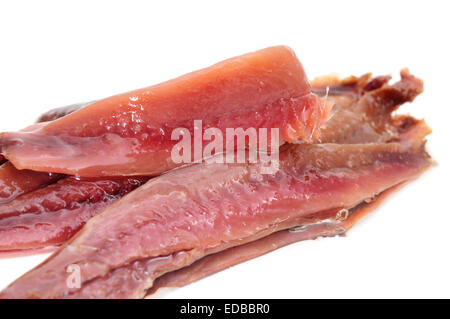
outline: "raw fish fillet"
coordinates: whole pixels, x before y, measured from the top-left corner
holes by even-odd
[[[147,293],[146,297],[153,296],[160,288],[179,288],[218,272],[251,259],[258,257],[285,246],[301,241],[315,239],[319,237],[331,237],[345,234],[357,221],[375,209],[395,190],[404,184],[400,184],[389,189],[383,192],[371,201],[365,201],[348,211],[348,215],[344,216],[337,210],[312,214],[312,220],[300,226],[276,232],[264,238],[242,245],[230,248],[223,251],[205,257],[195,262],[191,265],[166,274],[156,279],[153,286]]]
[[[423,149],[423,143],[420,139],[405,145],[401,143],[340,145],[334,144],[308,145],[285,145],[280,155],[280,170],[274,175],[260,174],[260,164],[201,164],[173,171],[151,180],[144,185],[108,207],[90,220],[72,239],[45,262],[16,281],[0,294],[1,298],[87,298],[141,298],[152,285],[154,280],[164,274],[189,265],[207,255],[263,238],[275,232],[304,224],[312,213],[337,209],[349,209],[389,188],[418,176],[430,165],[430,159]],[[67,267],[74,264],[79,265],[81,272],[81,289],[70,288],[66,285]]]
[[[387,85],[390,77],[384,76],[373,78],[368,74],[361,77],[350,77],[343,80],[331,77],[323,77],[312,82],[313,90],[320,95],[328,94],[330,100],[334,102],[334,115],[322,129],[322,138],[337,142],[346,140],[345,131],[329,132],[330,128],[336,129],[350,118],[349,124],[357,124],[352,127],[347,127],[347,132],[351,131],[354,138],[361,142],[365,139],[369,142],[373,141],[384,142],[395,139],[406,145],[410,145],[425,138],[431,131],[423,120],[417,120],[409,116],[402,115],[391,118],[385,116],[398,106],[387,108],[379,105],[380,95],[391,106],[391,100],[403,102],[412,100],[422,89],[423,85],[421,81],[414,78],[405,69],[402,73],[402,79],[392,87]],[[361,218],[378,207],[388,196],[405,183],[402,183],[383,192],[374,198],[364,201],[355,207],[348,210],[348,214],[342,218],[342,212],[338,209],[310,214],[311,219],[299,227],[274,233],[264,238],[242,245],[230,248],[218,253],[207,256],[195,262],[191,265],[166,274],[156,280],[152,288],[147,292],[147,296],[151,296],[161,288],[181,287],[232,266],[257,257],[287,245],[300,241],[343,234]],[[359,126],[358,115],[368,123],[373,123],[372,117],[381,115],[386,120],[385,127],[381,130],[374,131],[365,129],[363,124]],[[362,95],[382,87],[385,89],[372,92],[369,101],[359,101]],[[374,112],[374,107],[386,113]],[[372,105],[370,101],[378,101]],[[393,134],[385,134],[386,130]]]
[[[49,246],[61,245],[69,239],[91,218],[107,206],[147,181],[148,177],[134,178],[123,178],[92,180],[77,180],[69,176],[54,184],[22,196],[11,203],[0,206],[0,251],[43,248]]]
[[[369,74],[361,77],[351,77],[341,80],[330,77],[323,77],[312,82],[313,90],[319,94],[325,94],[325,87],[329,87],[329,100],[335,105],[332,118],[327,122],[321,130],[321,141],[325,143],[355,143],[384,142],[397,139],[399,135],[391,117],[391,112],[395,110],[405,102],[411,102],[423,89],[423,84],[421,80],[414,77],[406,70],[402,70],[401,75],[401,81],[392,85],[387,84],[389,77],[383,75],[372,79]],[[17,170],[9,163],[0,167],[0,191],[0,204],[8,202],[19,196],[49,184],[59,179],[60,175]],[[57,119],[93,103],[89,102],[71,105],[46,112],[39,118],[39,122]]]
[[[0,205],[10,202],[19,196],[53,183],[62,177],[62,174],[57,174],[38,172],[27,170],[17,170],[10,162],[6,162],[0,166]]]
[[[17,170],[11,163],[7,163],[5,158],[0,155],[0,205],[9,202],[22,195],[53,183],[62,178],[65,175],[33,171],[29,170]],[[71,113],[79,108],[91,104],[89,103],[79,103],[51,110],[41,115],[38,120],[37,123],[53,120],[64,116]]]
[[[311,90],[302,66],[291,49],[280,45],[230,59],[209,67],[160,84],[107,98],[93,103],[60,119],[31,127],[16,133],[1,133],[0,138],[1,153],[18,168],[88,177],[127,175],[157,175],[179,165],[173,162],[170,156],[172,148],[178,141],[171,141],[171,133],[176,128],[188,128],[193,138],[195,120],[203,120],[202,132],[211,126],[225,132],[225,128],[279,128],[281,141],[291,142],[301,139],[310,140],[313,135],[317,136],[320,127],[326,119],[329,108]]]
[[[58,210],[54,211],[49,211],[45,214],[36,215],[31,220],[26,213],[23,219],[19,213],[14,218],[14,223],[22,225],[21,235],[12,237],[7,241],[8,245],[2,245],[3,238],[8,238],[8,234],[12,231],[8,230],[7,223],[3,223],[2,236],[0,236],[0,250],[6,250],[32,248],[34,249],[48,247],[48,245],[61,244],[64,242],[62,239],[68,240],[74,232],[65,232],[63,228],[69,227],[71,222],[76,223],[71,229],[77,229],[81,227],[79,223],[87,221],[87,218],[76,219],[73,214],[57,214]],[[379,104],[372,104],[368,102],[366,98],[359,102],[361,94],[359,86],[353,86],[352,96],[350,100],[345,100],[351,92],[347,89],[341,90],[338,83],[333,83],[329,92],[329,99],[335,104],[334,108],[335,110],[334,114],[326,128],[321,129],[321,135],[327,137],[332,136],[332,141],[337,142],[343,141],[347,139],[346,135],[337,133],[338,124],[345,125],[339,117],[364,118],[368,124],[373,122],[372,116],[382,114],[386,122],[385,127],[390,126],[391,135],[387,136],[382,132],[376,139],[379,142],[386,142],[392,139],[393,134],[398,137],[401,131],[404,135],[404,129],[399,121],[394,122],[390,117],[391,109],[379,107]],[[358,120],[350,127],[348,123],[346,132],[352,129],[359,137],[359,142],[363,143],[365,138],[370,142],[374,141],[373,135],[378,132],[369,131],[370,134],[364,134],[366,131]],[[41,190],[34,196],[28,196],[12,205],[16,211],[21,211],[20,206],[28,207],[40,196],[44,196],[45,191]],[[379,100],[378,96],[385,96],[384,100],[391,104],[389,96],[386,92],[392,92],[392,86],[385,85],[383,89],[370,92],[370,101]],[[64,234],[58,242],[48,242],[45,240],[48,236],[45,232],[46,229],[52,227],[52,231]],[[42,231],[41,237],[44,238],[39,241],[34,241],[32,246],[28,246],[28,238],[32,236],[26,236],[28,231],[33,232],[33,237],[39,238],[39,232]],[[354,78],[356,83],[363,83],[363,79],[369,83],[364,83],[364,87],[376,80],[364,76],[360,78]],[[56,112],[52,111],[48,114],[61,113],[68,109],[72,109],[74,107],[65,107]],[[84,216],[93,216],[101,210],[95,209]],[[48,187],[49,197],[54,191],[55,187]],[[38,228],[33,226],[39,222],[47,226]],[[346,88],[349,81],[345,79],[345,83],[341,85]],[[373,108],[380,108],[380,112],[373,112]],[[329,127],[332,127],[334,134],[328,132]],[[346,94],[335,95],[343,90]],[[372,90],[379,88],[372,85]],[[397,82],[394,87],[401,86]],[[54,215],[59,217],[53,220]],[[422,136],[415,139],[420,140]],[[69,206],[72,203],[65,203]],[[14,239],[18,241],[15,244]],[[370,91],[366,89],[365,92]],[[73,187],[75,187],[75,181]]]

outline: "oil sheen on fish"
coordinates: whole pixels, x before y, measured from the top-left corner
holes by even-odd
[[[331,144],[310,145],[306,144],[284,146],[280,156],[280,170],[273,175],[261,174],[260,164],[201,164],[173,171],[152,180],[107,208],[89,221],[78,234],[45,262],[19,279],[2,292],[0,296],[4,298],[18,298],[31,297],[54,298],[70,297],[75,298],[130,298],[143,297],[156,278],[168,272],[187,266],[207,255],[260,239],[274,232],[301,224],[304,217],[316,212],[339,208],[349,208],[393,186],[417,176],[431,164],[420,140],[416,146],[404,145],[400,143],[343,145]],[[79,265],[81,273],[81,289],[69,289],[66,284],[68,265]]]
[[[34,214],[31,219],[27,210],[40,198],[53,198],[56,190],[60,193],[60,184],[56,187],[51,186],[15,202],[2,210],[17,212],[12,221],[4,222],[0,238],[0,250],[33,249],[48,247],[48,245],[62,244],[64,240],[68,240],[74,233],[74,229],[79,229],[83,223],[87,221],[87,216],[91,217],[98,213],[104,205],[98,203],[88,211],[87,206],[80,209],[86,214],[81,214],[82,218],[76,218],[75,210],[70,214],[61,214],[60,209],[48,210],[43,214]],[[368,123],[373,123],[372,114],[382,114],[386,122],[385,128],[390,124],[390,132],[396,132],[395,136],[400,135],[399,130],[403,134],[405,130],[400,121],[393,121],[390,117],[391,109],[381,107],[377,104],[373,105],[366,101],[363,103],[364,107],[359,107],[361,90],[358,86],[352,85],[352,95],[347,87],[350,81],[346,80],[343,85],[346,89],[339,89],[339,83],[333,83],[329,98],[335,103],[335,114],[330,120],[330,124],[321,130],[322,137],[332,136],[333,142],[339,142],[346,139],[345,134],[340,134],[335,130],[333,135],[327,131],[331,128],[336,129],[337,125],[343,123],[340,117],[348,117],[351,113],[353,118],[363,118]],[[385,142],[391,140],[393,135],[388,136],[382,132],[364,130],[358,121],[352,129],[359,138],[359,142],[372,141]],[[384,93],[392,91],[391,86],[386,86],[382,89],[371,93],[371,101],[380,99],[374,96],[384,95],[388,104],[391,95]],[[361,78],[354,78],[357,83],[363,83],[364,87],[369,87],[373,90],[379,88],[369,84],[378,78],[371,79],[366,76]],[[70,106],[57,111],[50,111],[49,114],[61,114],[74,107]],[[48,229],[52,229],[52,233],[64,234],[64,236],[55,236],[59,239],[52,238],[49,240]],[[78,183],[72,179],[67,179],[71,181],[69,190],[74,191]],[[67,208],[80,203],[71,203],[69,195],[64,203]],[[386,113],[372,111],[378,107]],[[336,92],[345,92],[345,94],[336,95]],[[81,190],[86,186],[80,183]],[[374,140],[374,134],[380,135]],[[38,227],[34,225],[45,225],[45,227]],[[350,101],[345,99],[351,95]],[[44,174],[42,173],[30,172],[34,174]],[[21,227],[19,233],[17,225]],[[71,229],[70,233],[64,229]],[[17,234],[12,237],[8,234]],[[39,237],[43,240],[34,240]],[[33,239],[32,244],[29,239]]]
[[[90,218],[94,216],[104,208],[147,181],[148,177],[134,178],[124,178],[85,180],[77,180],[69,176],[56,183],[22,196],[11,203],[0,206],[0,251],[4,251],[41,248],[49,246],[61,245],[74,235]]]
[[[391,85],[386,82],[390,79],[385,76],[373,78],[366,76],[359,78],[350,77],[340,82],[335,80],[323,78],[312,82],[315,91],[323,94],[322,85],[329,87],[328,98],[335,103],[331,119],[325,123],[321,130],[321,141],[325,143],[337,143],[346,144],[394,141],[399,139],[399,135],[392,112],[404,103],[413,101],[423,90],[423,82],[412,75],[406,70],[401,70],[401,81]]]
[[[38,172],[27,170],[17,170],[9,161],[0,166],[0,205],[10,202],[19,196],[50,184],[61,178],[62,174],[57,174]]]
[[[392,100],[402,103],[413,99],[415,95],[421,91],[422,85],[421,80],[414,80],[404,69],[401,81],[393,86],[387,84],[391,77],[385,76],[380,76],[373,78],[368,74],[361,77],[349,77],[342,80],[331,77],[323,77],[314,81],[312,85],[315,92],[323,95],[328,94],[328,98],[334,102],[334,115],[322,130],[321,134],[323,139],[337,142],[346,141],[345,131],[352,130],[353,140],[357,138],[359,142],[385,142],[399,139],[404,145],[411,145],[418,141],[422,141],[431,131],[423,120],[418,120],[406,115],[387,117],[396,107],[387,108],[379,105],[384,101],[390,105]],[[335,209],[323,212],[314,213],[305,218],[301,225],[292,229],[279,231],[261,239],[207,256],[189,266],[168,273],[157,279],[151,289],[147,292],[147,296],[152,295],[161,288],[180,287],[245,261],[262,255],[279,248],[296,242],[323,237],[340,235],[348,230],[362,217],[375,209],[392,193],[405,183],[401,183],[370,199],[366,199],[355,207],[347,210]],[[357,125],[344,131],[334,131],[330,135],[329,128],[336,128],[341,124],[347,124],[346,119],[351,118],[355,119],[359,117],[367,123],[374,123],[372,116],[381,117],[385,118],[385,127],[378,126],[381,130],[367,130],[355,120],[348,123]],[[362,103],[359,101],[361,96],[373,90],[378,91],[370,93],[371,97]],[[392,134],[385,134],[388,130]],[[378,112],[373,111],[378,107]]]
[[[330,237],[344,234],[347,231],[360,219],[375,209],[395,190],[404,184],[400,184],[383,192],[375,198],[364,201],[353,208],[346,211],[337,209],[312,214],[305,219],[304,224],[293,228],[276,232],[268,236],[249,243],[233,247],[217,253],[209,255],[195,262],[189,266],[168,273],[156,279],[151,289],[147,291],[146,297],[152,296],[162,288],[176,288],[184,286],[215,273],[246,261],[263,255],[288,245],[302,241],[315,239],[319,237]]]
[[[178,165],[170,158],[172,148],[178,142],[171,139],[172,130],[185,127],[194,136],[194,120],[202,120],[202,134],[207,128],[214,127],[223,131],[227,128],[279,128],[282,141],[291,142],[301,139],[309,139],[318,133],[320,127],[326,119],[328,108],[317,96],[313,95],[302,66],[291,49],[281,46],[265,49],[227,60],[212,66],[160,84],[100,100],[59,119],[39,125],[17,133],[1,133],[0,138],[1,153],[18,168],[88,177],[127,175],[157,175]]]
[[[0,156],[0,205],[11,201],[20,196],[51,184],[65,176],[61,174],[55,174],[44,172],[39,172],[28,170],[18,170],[2,156]],[[53,109],[41,115],[37,121],[37,123],[54,120],[71,113],[80,108],[91,103],[81,103]]]

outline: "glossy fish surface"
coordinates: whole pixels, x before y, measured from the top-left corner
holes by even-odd
[[[186,128],[194,136],[194,120],[202,120],[202,133],[209,128],[217,128],[224,132],[229,128],[279,128],[281,141],[291,142],[301,139],[309,140],[313,136],[319,134],[319,129],[326,119],[329,108],[312,92],[302,66],[292,50],[282,45],[265,49],[227,60],[212,66],[157,85],[114,96],[95,102],[59,119],[29,128],[18,133],[1,133],[0,138],[1,153],[12,162],[16,168],[88,177],[136,175],[157,175],[178,165],[171,158],[171,151],[176,142],[170,136],[176,128]]]

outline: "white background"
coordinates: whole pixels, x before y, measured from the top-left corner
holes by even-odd
[[[405,105],[401,109],[427,121],[434,131],[427,146],[438,164],[420,179],[399,192],[342,238],[331,238],[298,243],[220,273],[184,288],[171,291],[165,297],[237,297],[295,298],[300,297],[450,297],[450,277],[449,234],[450,230],[449,191],[449,89],[449,8],[445,1],[426,1],[419,3],[412,1],[307,1],[227,1],[182,2],[158,1],[74,1],[70,4],[60,1],[3,1],[0,5],[0,131],[20,129],[34,121],[41,112],[54,107],[91,100],[156,83],[211,64],[226,58],[276,44],[287,44],[295,50],[310,78],[333,72],[358,75],[370,71],[377,75],[392,73],[396,79],[401,68],[409,67],[412,73],[424,79],[426,90],[412,105]],[[45,255],[0,260],[0,289],[44,259]]]

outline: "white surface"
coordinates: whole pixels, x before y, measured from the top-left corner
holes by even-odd
[[[68,4],[58,1],[16,1],[0,3],[0,127],[2,131],[19,129],[34,121],[39,114],[49,108],[90,100],[156,83],[211,64],[229,57],[275,44],[287,44],[295,50],[310,77],[336,72],[343,75],[360,74],[371,71],[377,74],[393,73],[397,78],[400,68],[409,67],[412,73],[424,79],[427,90],[412,104],[403,106],[401,111],[425,118],[434,131],[428,142],[429,150],[439,165],[388,200],[382,207],[351,230],[347,237],[316,240],[298,243],[238,266],[166,295],[180,298],[213,297],[271,297],[450,297],[450,270],[449,239],[450,213],[448,205],[450,107],[447,94],[449,85],[448,4],[444,1],[430,1],[419,3],[408,1],[347,2],[343,1],[273,2],[254,1],[155,2],[151,2],[78,1]],[[45,258],[41,256],[0,260],[0,287],[3,287]]]

